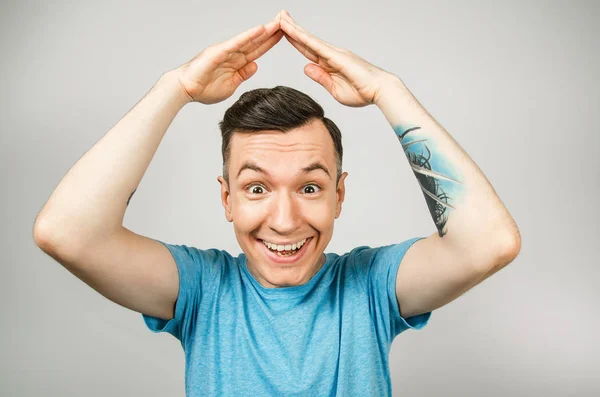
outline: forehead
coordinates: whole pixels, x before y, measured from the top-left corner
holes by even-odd
[[[317,120],[306,125],[284,132],[277,130],[270,130],[248,133],[234,133],[230,142],[230,175],[235,178],[240,167],[247,161],[258,162],[262,167],[271,168],[302,168],[314,161],[319,161],[324,163],[330,171],[335,170],[335,150],[332,138],[324,124]]]

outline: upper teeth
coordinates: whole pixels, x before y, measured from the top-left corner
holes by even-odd
[[[284,251],[295,250],[300,248],[303,246],[307,239],[306,238],[304,239],[291,245],[278,245],[262,240],[263,243],[270,249],[280,251]]]

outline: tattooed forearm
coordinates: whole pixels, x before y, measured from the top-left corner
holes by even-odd
[[[437,229],[430,241],[443,240],[443,245],[458,255],[464,253],[466,262],[480,266],[488,265],[497,267],[499,256],[506,260],[508,250],[518,251],[520,244],[517,227],[514,220],[481,170],[468,154],[458,143],[429,113],[417,100],[399,78],[392,77],[381,88],[377,97],[376,104],[392,126],[419,184]]]
[[[463,187],[458,175],[458,171],[452,168],[444,158],[443,153],[436,148],[435,143],[428,139],[422,134],[419,127],[406,128],[405,126],[396,126],[394,129],[421,188],[428,207],[438,231],[439,236],[443,237],[447,232],[446,224],[450,213],[454,208],[453,203],[462,193]]]
[[[132,197],[136,191],[138,189],[135,189],[131,194],[128,199],[127,202],[127,206],[128,206]]]

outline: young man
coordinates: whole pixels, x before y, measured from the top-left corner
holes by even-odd
[[[398,78],[349,52],[326,43],[299,27],[285,10],[268,24],[255,27],[226,42],[211,46],[187,63],[165,74],[138,104],[71,168],[39,214],[34,231],[37,244],[74,274],[110,300],[143,314],[147,326],[155,332],[167,331],[179,339],[186,354],[186,395],[371,395],[391,395],[388,356],[393,338],[405,330],[425,327],[433,310],[445,305],[514,260],[520,249],[519,229],[483,174],[451,136],[427,113]],[[244,253],[235,258],[225,251],[168,244],[138,235],[122,226],[125,210],[167,129],[179,110],[188,102],[217,103],[231,96],[238,86],[257,72],[256,60],[284,37],[312,62],[304,71],[343,105],[357,107],[375,104],[392,125],[426,200],[438,232],[426,238],[418,237],[385,247],[358,247],[343,255],[324,252],[332,236],[334,221],[340,214],[345,192],[340,131],[311,98],[295,90],[282,86],[245,93],[226,113],[220,125],[223,136],[223,176],[218,178],[226,219],[233,223],[236,237]]]

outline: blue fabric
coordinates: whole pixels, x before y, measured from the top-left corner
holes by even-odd
[[[186,363],[186,396],[378,396],[391,396],[388,355],[393,338],[407,329],[421,329],[428,323],[430,312],[404,319],[400,315],[395,292],[395,281],[400,262],[410,246],[423,237],[418,237],[396,244],[375,248],[360,246],[343,255],[326,252],[326,263],[305,285],[281,288],[265,288],[249,273],[244,253],[235,258],[225,251],[214,249],[203,250],[183,245],[173,245],[162,242],[171,252],[177,264],[180,278],[180,288],[173,319],[167,321],[143,314],[146,325],[154,332],[167,332],[179,339],[184,350]]]

